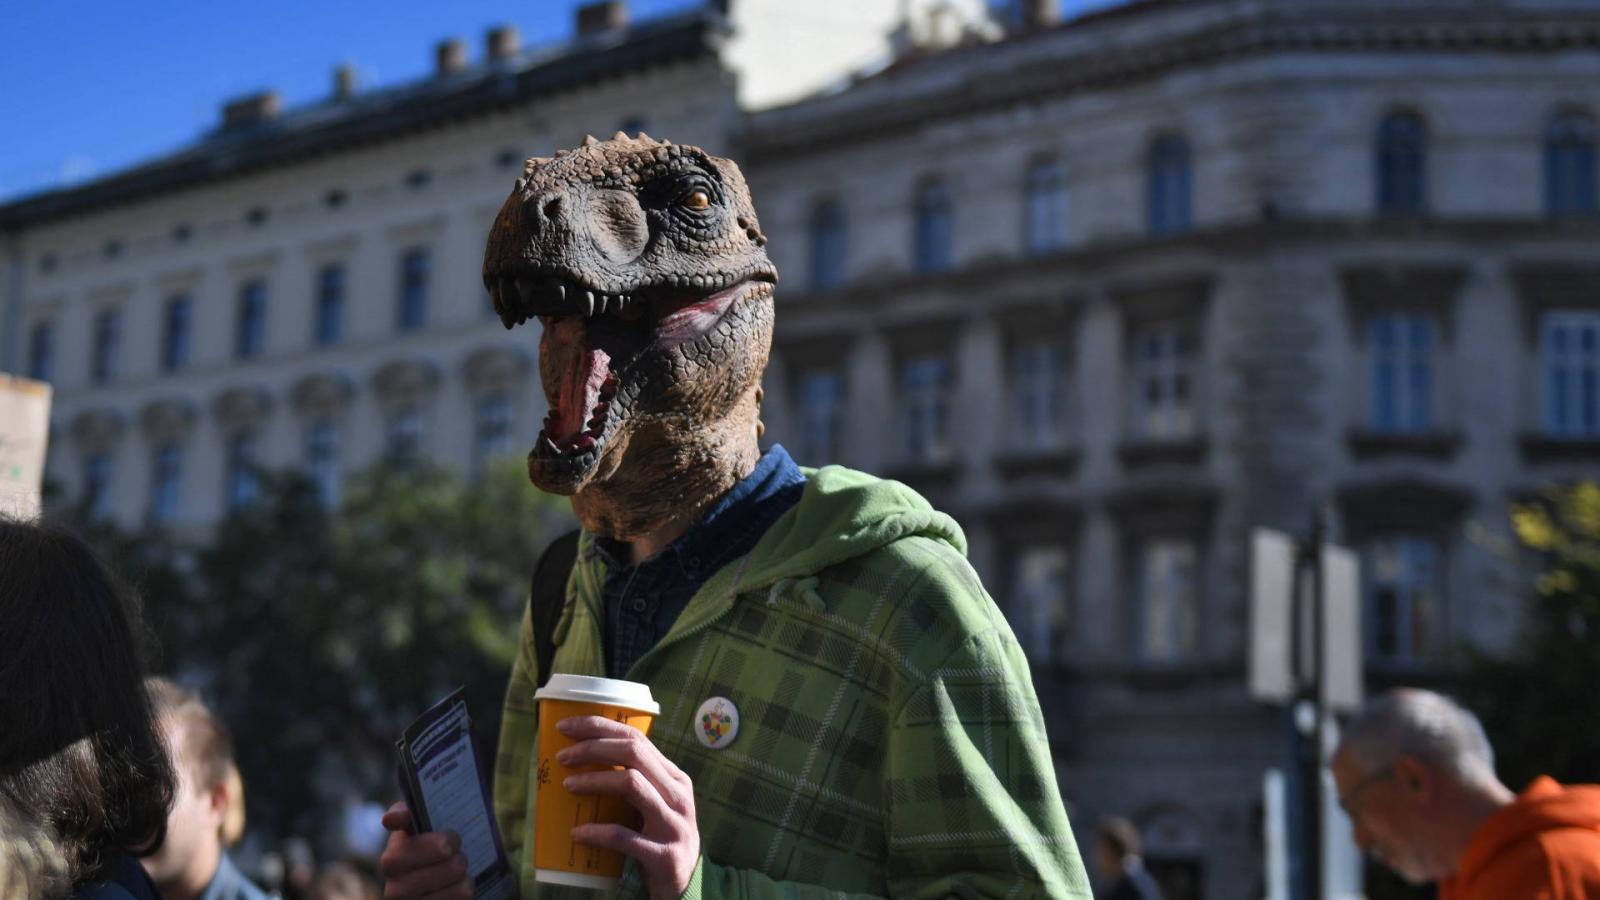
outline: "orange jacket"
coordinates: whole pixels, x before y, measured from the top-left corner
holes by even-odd
[[[1547,776],[1540,776],[1511,804],[1491,816],[1474,835],[1455,876],[1440,883],[1439,900],[1600,900],[1600,785],[1563,786]]]

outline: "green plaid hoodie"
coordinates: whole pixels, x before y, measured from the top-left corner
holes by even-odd
[[[724,566],[696,593],[669,632],[630,669],[628,679],[648,683],[662,708],[650,737],[693,781],[703,855],[685,898],[992,897],[1091,897],[1057,784],[1044,725],[1024,654],[967,560],[960,527],[906,486],[836,466],[807,473],[802,499],[770,527],[750,553]],[[522,851],[533,842],[533,773],[537,728],[534,645],[527,616],[504,707],[494,789],[496,813],[525,898],[593,898],[593,892],[536,883]],[[584,533],[556,632],[553,671],[603,676],[602,564]],[[696,737],[694,717],[704,699],[726,697],[738,709],[739,730],[731,745],[713,750]],[[630,898],[648,895],[631,861],[615,895]]]

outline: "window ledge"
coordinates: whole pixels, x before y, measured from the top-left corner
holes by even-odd
[[[1134,661],[1093,673],[1083,671],[1085,677],[1114,680],[1140,690],[1176,690],[1204,684],[1237,680],[1242,673],[1240,666],[1234,663],[1193,658],[1169,662]]]
[[[1353,458],[1362,459],[1391,456],[1410,456],[1446,460],[1452,458],[1459,450],[1465,439],[1461,432],[1440,430],[1408,433],[1375,431],[1367,429],[1351,429],[1346,436],[1347,446]]]
[[[1071,477],[1076,473],[1081,455],[1079,449],[1073,446],[1048,450],[1008,450],[995,457],[995,464],[1003,478],[1012,479],[1039,476]]]
[[[956,459],[940,462],[906,461],[902,460],[886,467],[885,474],[890,478],[906,483],[914,488],[927,487],[945,487],[954,483],[959,475],[960,463]]]
[[[1525,462],[1532,463],[1575,461],[1592,461],[1600,458],[1600,437],[1562,437],[1539,433],[1526,433],[1520,436],[1521,453]]]
[[[1123,441],[1117,448],[1117,455],[1122,465],[1128,469],[1152,466],[1197,466],[1204,462],[1209,446],[1203,437],[1175,440],[1156,440],[1140,439]]]

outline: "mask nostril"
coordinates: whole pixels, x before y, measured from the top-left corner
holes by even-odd
[[[541,209],[543,215],[546,220],[553,220],[559,215],[561,206],[561,197],[554,197],[543,202]]]

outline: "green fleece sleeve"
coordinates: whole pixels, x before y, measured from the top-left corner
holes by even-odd
[[[537,702],[533,699],[538,668],[532,635],[531,607],[525,609],[521,627],[521,638],[504,700],[495,764],[493,784],[493,804],[503,843],[513,871],[520,873],[529,797],[528,773],[537,742]]]
[[[990,897],[997,898],[1090,898],[1091,892],[1059,793],[1042,718],[1023,654],[1008,630],[993,629],[972,636],[927,677],[901,708],[888,737],[884,773],[889,833],[887,868],[890,895],[897,898]],[[723,867],[704,857],[684,896],[685,900],[866,897],[795,882],[779,882],[752,870]]]

